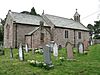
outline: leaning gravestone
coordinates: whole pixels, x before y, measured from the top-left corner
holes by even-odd
[[[50,47],[47,43],[47,45],[43,47],[43,51],[44,61],[47,65],[51,65],[52,63],[51,58],[51,54]]]
[[[27,54],[29,50],[28,49],[28,45],[26,43],[25,48]]]
[[[23,61],[24,59],[24,53],[21,42],[20,44],[19,49],[19,60]]]
[[[79,43],[78,46],[78,52],[81,54],[85,53],[84,52],[84,47],[83,43]]]
[[[55,43],[53,47],[53,54],[56,59],[57,59],[58,55],[58,47],[56,43]]]
[[[69,60],[73,60],[74,59],[73,50],[72,51],[73,45],[69,42],[67,42],[67,59]]]
[[[10,57],[12,60],[13,56],[13,49],[14,48],[10,47]]]

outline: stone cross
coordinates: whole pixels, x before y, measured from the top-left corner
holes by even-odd
[[[21,42],[20,44],[19,49],[19,60],[23,61],[24,59],[24,53]]]
[[[56,43],[55,43],[53,47],[53,54],[57,60],[58,54],[58,47]]]
[[[10,47],[10,57],[12,60],[13,56],[13,49],[14,48]]]
[[[51,54],[50,47],[47,43],[47,45],[43,47],[43,51],[44,61],[47,65],[51,65],[52,63],[51,58]]]
[[[72,51],[73,46],[69,41],[67,44],[67,59],[69,60],[73,60],[74,59],[73,50]]]
[[[28,49],[28,45],[26,43],[25,48],[27,54],[29,50]]]
[[[79,43],[78,46],[78,52],[82,54],[84,53],[84,47],[83,43]]]

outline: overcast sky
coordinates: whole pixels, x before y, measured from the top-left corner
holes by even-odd
[[[47,14],[49,14],[58,16],[68,18],[73,18],[74,12],[75,14],[75,9],[77,8],[79,13],[81,16],[81,21],[86,27],[88,23],[93,24],[95,20],[96,20],[100,19],[100,17],[97,16],[100,14],[100,0],[1,0],[0,3],[0,18],[4,19],[5,18],[7,13],[8,13],[8,9],[9,10],[16,12],[26,11],[30,11],[30,9],[34,6],[38,14],[41,14],[44,9],[44,13]]]

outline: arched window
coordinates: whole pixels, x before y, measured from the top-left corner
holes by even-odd
[[[6,34],[8,40],[9,38],[10,26],[7,24],[6,28],[7,32],[7,36]]]

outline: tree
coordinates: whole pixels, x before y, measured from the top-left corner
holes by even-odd
[[[0,25],[0,41],[3,41],[3,27],[4,26]]]
[[[30,14],[33,15],[37,15],[37,14],[34,7],[32,7]]]
[[[31,13],[27,11],[23,11],[20,13],[29,14]]]
[[[90,30],[90,35],[92,36],[94,33],[94,38],[96,39],[100,39],[100,20],[98,21],[94,21],[95,24],[94,25],[88,24],[87,28],[91,29]]]
[[[89,33],[91,37],[92,36],[94,31],[94,29],[93,25],[89,24],[88,23],[87,28],[89,29]]]
[[[0,32],[0,41],[3,41],[4,31],[4,26],[6,18],[3,20],[2,18],[1,21]]]
[[[39,16],[41,15],[37,14],[34,7],[32,7],[30,12],[28,11],[22,11],[21,13],[34,15]]]

